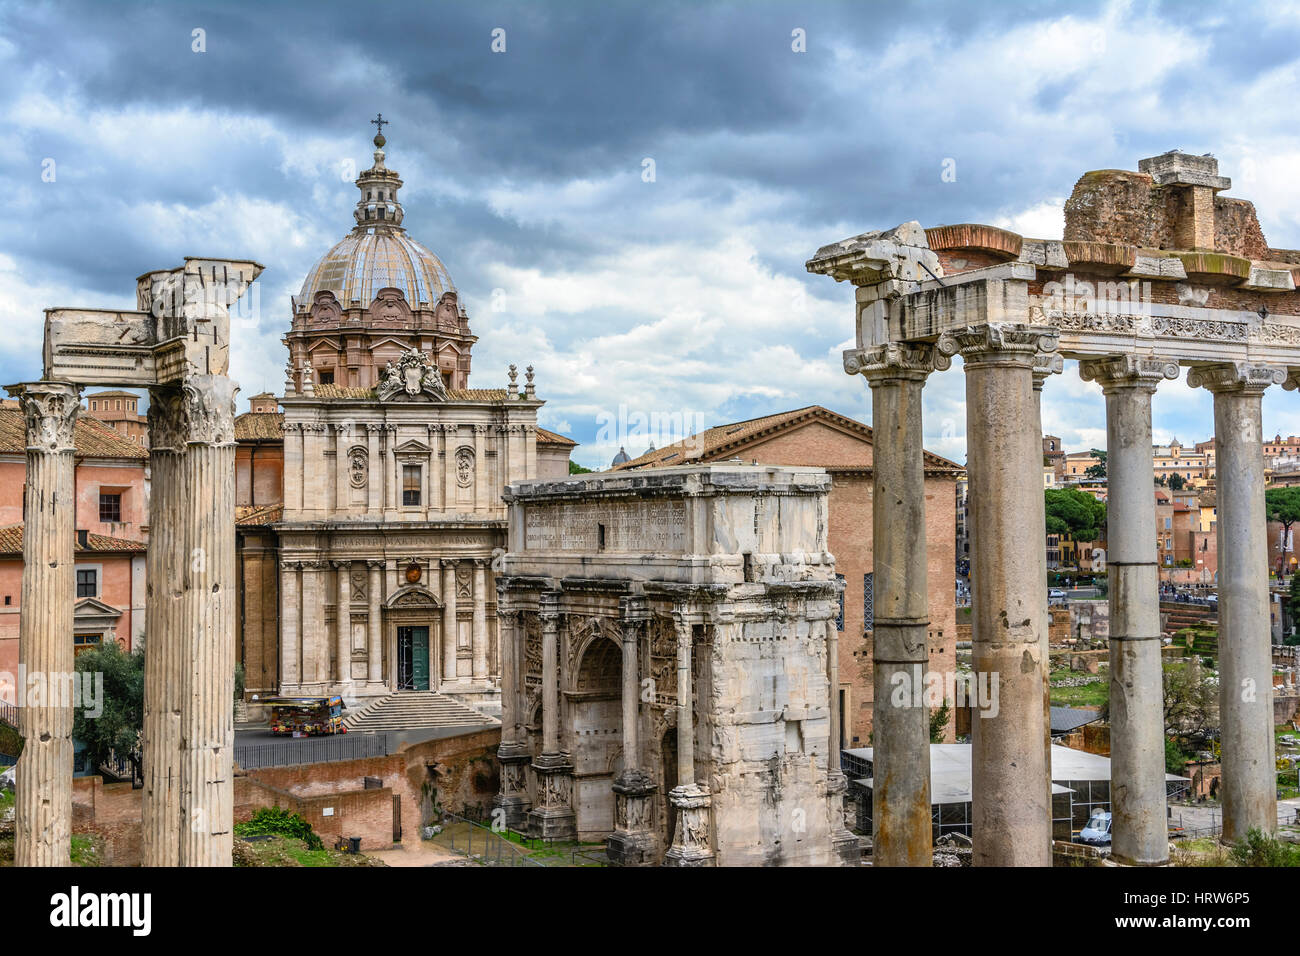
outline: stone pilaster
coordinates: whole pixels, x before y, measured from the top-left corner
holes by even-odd
[[[382,619],[384,562],[379,560],[366,561],[368,571],[367,682],[376,686],[383,683],[382,662],[382,648],[383,634]]]
[[[1229,363],[1193,368],[1188,374],[1188,385],[1207,388],[1213,393],[1216,455],[1221,737],[1222,748],[1223,840],[1240,842],[1252,826],[1269,833],[1276,828],[1276,779],[1273,728],[1271,644],[1267,553],[1267,523],[1264,499],[1261,405],[1263,393],[1269,385],[1285,382],[1286,370],[1269,366]]]
[[[678,612],[673,616],[677,639],[677,714],[678,784],[668,795],[677,812],[677,822],[672,843],[665,856],[664,864],[668,866],[710,866],[715,862],[711,830],[711,793],[696,781],[694,761],[694,705],[692,685],[693,625]]]
[[[531,758],[521,728],[519,695],[521,690],[519,665],[520,649],[517,643],[523,638],[518,612],[508,605],[504,585],[498,585],[498,617],[501,669],[502,711],[502,738],[497,754],[501,767],[501,788],[494,800],[494,806],[499,812],[500,823],[517,830],[526,824],[531,803],[528,793],[528,768]]]
[[[607,841],[607,854],[613,862],[623,865],[639,865],[653,863],[657,841],[654,832],[654,794],[657,788],[643,764],[639,735],[640,671],[638,650],[642,633],[649,618],[649,608],[644,598],[625,597],[620,600],[622,644],[621,701],[622,707],[623,769],[616,777],[612,786],[615,796],[615,829]]]
[[[926,378],[936,368],[947,368],[951,361],[931,346],[889,344],[873,350],[850,350],[844,354],[845,371],[865,376],[871,389],[873,426],[873,546],[874,637],[872,650],[874,699],[873,724],[873,865],[930,867],[933,841],[929,793],[929,714],[924,695],[924,673],[928,665],[927,636],[929,621],[927,577],[922,394]]]
[[[300,583],[301,566],[298,562],[286,561],[281,563],[281,693],[295,693],[302,680],[302,666],[301,587]]]
[[[486,616],[486,560],[481,558],[473,559],[473,590],[472,647],[472,675],[476,684],[489,681],[488,664],[488,638]]]
[[[1162,865],[1168,861],[1161,643],[1152,439],[1152,398],[1160,382],[1179,377],[1177,362],[1152,356],[1125,356],[1080,362],[1081,377],[1101,384],[1107,405],[1108,546],[1110,671],[1112,859],[1132,865]]]
[[[336,575],[335,655],[336,659],[336,680],[340,693],[351,695],[352,689],[351,660],[351,603],[350,580],[352,563],[348,561],[335,561],[333,565]]]
[[[445,559],[440,562],[443,572],[443,618],[442,625],[443,663],[442,682],[453,682],[458,679],[457,666],[457,652],[458,638],[456,578],[457,561]]]
[[[542,690],[543,712],[543,736],[542,753],[532,765],[536,778],[536,803],[529,816],[531,835],[547,838],[567,840],[576,839],[576,815],[573,808],[573,764],[570,754],[561,751],[559,737],[559,593],[546,592],[541,595],[539,610],[542,626],[543,664]]]
[[[73,619],[75,600],[75,426],[80,404],[80,387],[58,382],[38,382],[9,389],[19,401],[26,423],[26,486],[24,494],[23,570],[19,640],[19,680],[15,688],[20,727],[25,743],[16,768],[16,793],[14,862],[16,866],[70,866],[73,756],[72,731],[74,714],[69,681],[74,670]],[[39,698],[27,693],[33,679],[43,682],[44,692]]]
[[[233,831],[233,692],[236,615],[236,574],[234,514],[234,401],[237,388],[226,376],[192,376],[183,387],[188,448],[185,455],[184,482],[190,493],[190,505],[182,515],[160,516],[163,521],[177,521],[184,531],[184,580],[179,627],[186,645],[183,672],[177,675],[181,686],[181,770],[180,865],[185,866],[231,866]]]
[[[1033,375],[1037,354],[1056,351],[1056,336],[1051,329],[1015,323],[989,323],[941,335],[938,348],[946,355],[963,355],[966,379],[968,470],[970,476],[974,671],[999,687],[996,712],[989,701],[977,701],[972,734],[973,856],[976,864],[1050,866],[1050,804],[1048,800],[1042,677],[1042,635],[1047,588],[1043,568],[1044,528],[1038,524],[1040,512],[1025,503],[1042,497],[1041,432],[1037,432]]]
[[[179,866],[180,810],[181,680],[185,642],[179,623],[184,582],[184,531],[176,516],[189,511],[189,492],[184,476],[186,444],[184,397],[179,389],[150,389],[149,425],[151,486],[150,504],[151,518],[150,542],[147,557],[147,638],[142,736],[142,866]]]

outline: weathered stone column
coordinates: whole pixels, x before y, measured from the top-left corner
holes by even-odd
[[[1042,569],[1043,530],[1036,522],[1039,512],[1029,503],[1042,496],[1041,433],[1035,433],[1034,363],[1037,353],[1055,351],[1056,337],[1050,329],[1010,323],[992,323],[943,334],[938,345],[945,354],[962,353],[966,373],[968,470],[970,476],[974,671],[977,678],[987,675],[990,699],[978,701],[972,731],[973,855],[976,864],[1050,866],[1050,806],[1047,796],[1041,636],[1046,585]]]
[[[183,477],[186,446],[184,397],[179,389],[150,389],[149,424],[151,491],[150,497],[151,527],[147,561],[147,639],[142,734],[142,768],[143,772],[141,864],[154,867],[180,865],[180,814],[181,680],[186,643],[178,622],[184,585],[185,544],[178,516],[189,510],[189,490]],[[289,669],[282,667],[283,679],[289,680]]]
[[[1215,443],[1217,462],[1217,536],[1219,579],[1219,651],[1223,811],[1223,841],[1239,842],[1253,826],[1267,833],[1276,829],[1276,782],[1273,722],[1271,640],[1268,580],[1267,522],[1264,501],[1261,406],[1263,390],[1286,379],[1285,370],[1268,366],[1228,363],[1194,368],[1188,373],[1188,385],[1208,388],[1214,395]]]
[[[443,681],[456,681],[458,677],[457,666],[457,650],[458,638],[456,585],[457,577],[457,561],[444,559],[441,563],[443,571],[443,620],[442,624],[443,638]]]
[[[351,561],[335,561],[333,565],[337,574],[336,587],[335,650],[336,662],[336,677],[340,693],[350,693],[352,680],[351,669],[351,625],[350,614],[351,598],[350,587]]]
[[[518,611],[511,606],[504,582],[498,582],[498,610],[502,703],[502,739],[498,751],[498,759],[501,764],[501,789],[494,801],[494,825],[518,829],[526,823],[531,803],[528,793],[527,771],[531,756],[521,730],[520,710],[522,686],[518,663],[522,636]]]
[[[182,515],[160,516],[162,521],[179,519],[186,541],[184,581],[179,627],[187,646],[181,682],[181,774],[180,865],[185,866],[231,866],[233,832],[233,695],[236,600],[234,461],[235,457],[234,422],[236,385],[223,375],[192,376],[183,386],[188,444],[183,472],[191,503]]]
[[[924,697],[929,619],[927,576],[922,394],[926,378],[935,367],[946,368],[951,362],[931,346],[889,344],[873,350],[848,350],[844,356],[846,372],[864,374],[871,388],[873,428],[873,589],[874,599],[873,684],[875,705],[873,716],[873,866],[931,866],[933,841],[929,781],[929,711]]]
[[[477,682],[485,682],[489,679],[488,668],[488,639],[486,617],[486,561],[480,557],[473,560],[473,585],[474,589],[473,602],[472,637],[472,677]]]
[[[638,650],[641,634],[649,617],[648,605],[643,597],[622,597],[620,601],[622,644],[621,700],[622,708],[623,765],[612,786],[615,797],[615,832],[607,839],[607,855],[614,862],[625,866],[653,863],[656,840],[653,830],[653,797],[656,787],[650,775],[643,767],[639,735],[640,671]]]
[[[1046,823],[1049,848],[1053,838],[1053,820],[1052,815],[1053,791],[1051,751],[1052,745],[1050,711],[1051,707],[1050,670],[1050,613],[1047,593],[1045,589],[1042,595],[1040,644],[1042,689],[1044,720],[1045,786],[1049,811]],[[1033,373],[1034,405],[1034,433],[1042,438],[1041,396],[1045,382],[1050,375],[1062,373],[1064,361],[1060,355],[1049,352],[1041,352],[1036,355]],[[1041,494],[1032,501],[1036,511],[1034,519],[1035,527],[1040,527],[1044,546],[1039,552],[1040,564],[1040,577],[1045,583],[1047,576],[1045,511],[1045,496]]]
[[[16,769],[16,819],[14,858],[15,866],[70,866],[73,763],[71,677],[74,671],[73,620],[75,601],[75,425],[80,405],[80,387],[60,382],[39,382],[11,388],[8,392],[19,400],[26,422],[26,485],[24,497],[22,600],[19,627],[19,679],[14,690],[25,744]],[[43,681],[44,693],[37,697],[27,692],[33,681]]]
[[[694,761],[694,705],[692,685],[693,643],[693,625],[679,613],[674,613],[674,622],[677,638],[677,743],[678,784],[668,796],[678,811],[677,825],[672,844],[665,856],[664,864],[670,866],[697,866],[714,865],[714,853],[712,848],[710,818],[711,792],[696,781]]]
[[[300,576],[300,564],[287,561],[281,563],[281,693],[296,693],[285,688],[299,686],[302,680],[301,656],[302,652]],[[157,490],[156,484],[152,493],[156,502]]]
[[[1108,545],[1110,672],[1112,859],[1131,865],[1162,865],[1168,861],[1168,823],[1166,813],[1164,729],[1157,540],[1152,440],[1152,397],[1161,381],[1178,377],[1178,363],[1158,357],[1128,355],[1080,362],[1081,377],[1101,384],[1107,405]]]
[[[383,683],[382,664],[382,649],[383,631],[382,622],[383,588],[383,572],[384,562],[380,560],[371,560],[367,562],[368,573],[367,681],[372,684]]]
[[[570,840],[576,838],[576,817],[573,807],[573,765],[570,755],[561,751],[559,736],[559,650],[560,596],[558,592],[544,592],[539,599],[539,612],[542,624],[543,666],[542,686],[543,722],[543,752],[532,765],[537,781],[537,804],[530,813],[530,829],[533,835],[554,839]]]

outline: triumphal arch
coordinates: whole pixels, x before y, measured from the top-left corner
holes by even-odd
[[[46,309],[42,381],[8,387],[26,418],[27,476],[24,503],[24,562],[19,651],[21,670],[53,682],[73,672],[75,498],[73,433],[83,386],[122,386],[149,389],[151,493],[147,578],[147,643],[143,737],[144,772],[142,858],[144,865],[231,865],[234,644],[236,604],[234,503],[234,384],[228,376],[230,311],[263,269],[253,261],[187,258],[181,267],[144,274],[137,282],[137,310]],[[72,807],[73,701],[52,697],[21,709],[21,730],[27,740],[17,770],[16,865],[69,865]]]
[[[898,503],[874,514],[876,700],[887,699],[893,676],[927,661],[921,401],[926,378],[960,356],[965,368],[970,489],[974,668],[999,680],[1000,705],[973,718],[973,838],[977,864],[1049,865],[1051,858],[1046,712],[1046,596],[1040,391],[1066,358],[1077,359],[1082,377],[1102,385],[1107,409],[1110,604],[1113,855],[1119,861],[1153,866],[1168,861],[1151,413],[1156,388],[1187,368],[1186,384],[1213,393],[1217,474],[1224,839],[1238,841],[1251,827],[1276,827],[1269,602],[1261,422],[1261,396],[1272,385],[1295,389],[1300,381],[1300,251],[1269,248],[1250,203],[1219,195],[1230,187],[1213,157],[1173,152],[1139,162],[1139,172],[1108,170],[1084,174],[1066,205],[1064,241],[1035,240],[983,224],[922,227],[915,222],[826,245],[807,263],[808,270],[856,285],[856,347],[844,352],[845,371],[865,376],[873,397],[876,499]],[[925,709],[911,701],[876,711],[875,860],[879,865],[929,865],[931,856]]]

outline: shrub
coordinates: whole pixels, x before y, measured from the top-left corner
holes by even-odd
[[[1240,866],[1265,867],[1300,867],[1300,847],[1279,841],[1271,835],[1263,833],[1257,828],[1251,828],[1244,841],[1233,846],[1230,852],[1235,863]]]
[[[237,836],[243,837],[273,834],[300,839],[305,842],[309,850],[320,850],[324,848],[323,842],[306,820],[299,815],[277,806],[258,809],[249,821],[236,825],[234,829]]]

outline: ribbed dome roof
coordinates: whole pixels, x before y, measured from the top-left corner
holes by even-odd
[[[408,304],[414,309],[422,302],[433,306],[444,292],[454,290],[454,285],[443,264],[433,253],[398,229],[373,227],[366,231],[356,230],[334,246],[308,271],[298,301],[309,304],[315,293],[327,290],[333,293],[343,308],[348,308],[354,300],[366,307],[370,304],[379,290],[390,286],[401,290]]]

